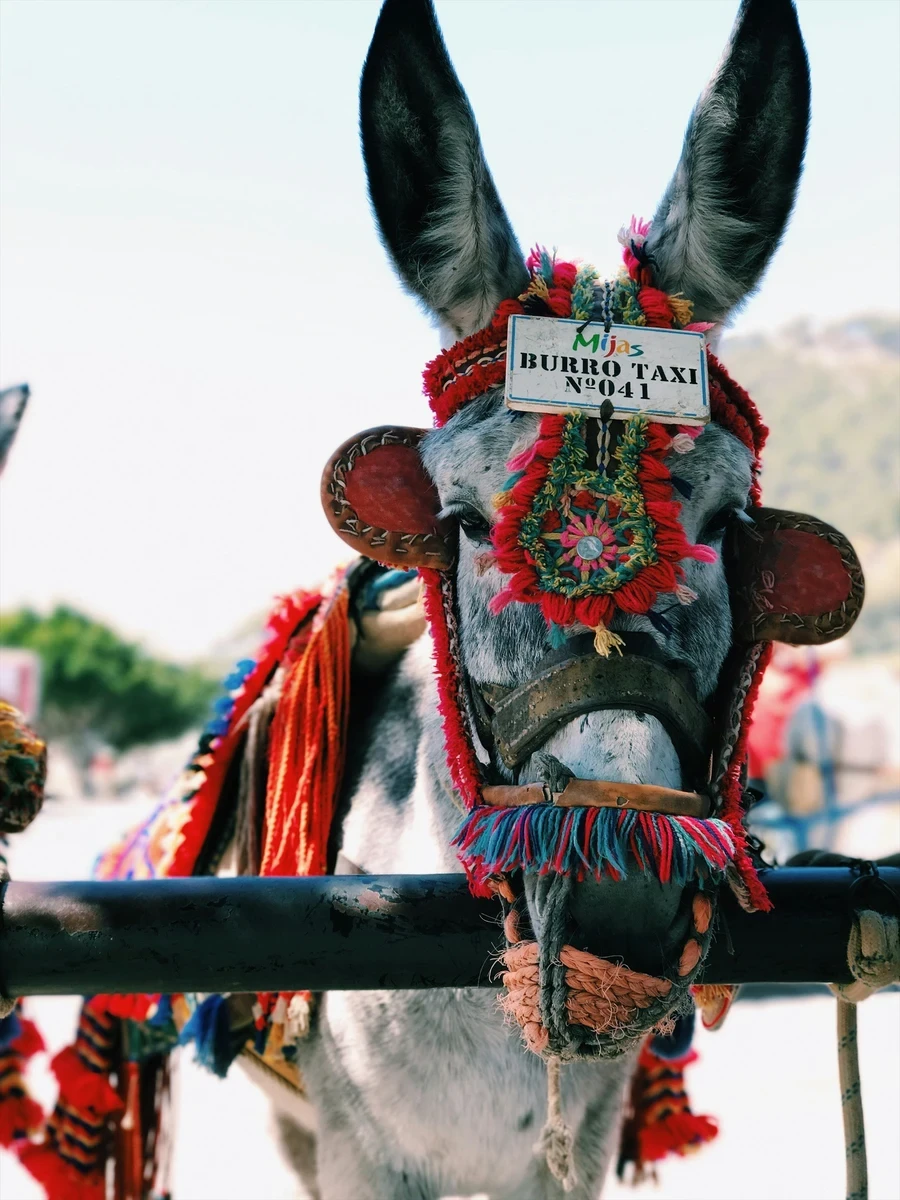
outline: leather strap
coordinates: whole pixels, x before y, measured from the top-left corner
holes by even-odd
[[[546,803],[567,807],[608,807],[653,813],[706,818],[710,811],[710,801],[706,795],[651,785],[622,783],[572,778],[562,792],[551,792],[547,785],[538,783],[488,786],[482,790],[485,803],[494,807],[510,807]]]
[[[576,717],[595,711],[625,709],[649,714],[661,720],[683,761],[693,775],[706,778],[712,739],[712,725],[705,711],[684,684],[664,664],[631,654],[620,657],[603,658],[591,652],[546,667],[526,683],[498,697],[495,689],[481,688],[482,694],[494,708],[490,729],[500,757],[508,768],[516,767],[538,748],[559,728]]]

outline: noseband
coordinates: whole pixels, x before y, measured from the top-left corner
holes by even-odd
[[[593,637],[589,632],[569,639],[564,647],[552,651],[539,661],[531,678],[517,687],[468,683],[476,727],[483,746],[497,755],[507,769],[517,769],[559,729],[576,718],[600,711],[631,711],[658,719],[675,745],[685,777],[700,788],[708,785],[713,738],[712,723],[696,696],[692,673],[688,667],[668,662],[652,637],[645,633],[628,632],[620,635],[623,643],[620,657],[600,658],[593,649]],[[489,785],[483,791],[485,802],[496,807],[534,803],[626,808],[642,811],[706,818],[711,807],[708,795],[641,784],[624,785],[602,781],[573,779],[562,791],[553,791],[549,784]]]

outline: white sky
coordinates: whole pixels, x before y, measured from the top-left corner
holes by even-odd
[[[0,22],[0,385],[29,381],[33,399],[0,486],[0,599],[4,607],[68,599],[174,656],[198,655],[279,592],[312,582],[343,553],[318,507],[319,476],[328,455],[346,436],[371,424],[428,424],[419,371],[437,347],[435,333],[393,279],[370,218],[357,139],[357,79],[380,5],[375,0],[1,0]],[[633,212],[650,216],[676,163],[685,122],[725,43],[737,0],[438,0],[437,7],[453,60],[473,103],[497,184],[524,247],[540,240],[612,273],[618,263],[617,229]],[[740,331],[776,325],[802,313],[824,320],[863,310],[898,309],[899,5],[896,0],[798,0],[813,77],[813,121],[806,173],[792,228],[764,286],[735,326]]]

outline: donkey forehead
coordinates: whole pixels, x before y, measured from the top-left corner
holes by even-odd
[[[456,501],[480,505],[491,511],[490,499],[502,486],[508,474],[507,461],[536,438],[540,418],[535,414],[513,412],[505,407],[496,391],[465,405],[443,428],[429,432],[422,445],[422,455],[426,468],[436,484],[443,505]],[[690,486],[691,498],[683,503],[684,514],[726,501],[743,503],[750,489],[752,476],[750,452],[733,434],[712,422],[695,441],[693,450],[685,454],[673,453],[668,461],[674,472]]]

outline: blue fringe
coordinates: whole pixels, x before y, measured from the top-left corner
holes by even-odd
[[[565,628],[551,621],[549,624],[549,640],[553,649],[561,648],[566,645],[567,637]]]
[[[224,689],[229,692],[237,691],[241,687],[248,676],[252,672],[256,665],[255,659],[241,659],[236,664],[232,671],[225,679],[223,683]]]
[[[733,836],[725,823],[717,819],[700,821],[659,814],[648,815],[625,809],[569,808],[548,804],[508,808],[478,807],[467,817],[452,843],[459,848],[459,858],[475,880],[483,880],[487,875],[514,870],[536,873],[555,872],[580,878],[611,871],[623,879],[635,867],[663,875],[663,834],[671,834],[671,858],[668,879],[682,885],[694,879],[720,878],[734,854]],[[594,814],[586,854],[583,849],[588,814]],[[697,840],[706,836],[709,846]]]
[[[21,1027],[18,1015],[15,1009],[4,1018],[0,1020],[0,1051],[5,1049],[21,1034]]]
[[[146,1024],[152,1027],[162,1027],[174,1021],[171,999],[170,995],[162,995],[158,1003],[156,1013],[146,1021]]]
[[[235,1045],[231,1035],[230,1022],[226,997],[219,995],[210,995],[198,1006],[182,1030],[179,1039],[179,1044],[186,1044],[194,1040],[196,1048],[196,1060],[218,1077],[224,1078],[240,1047]]]

